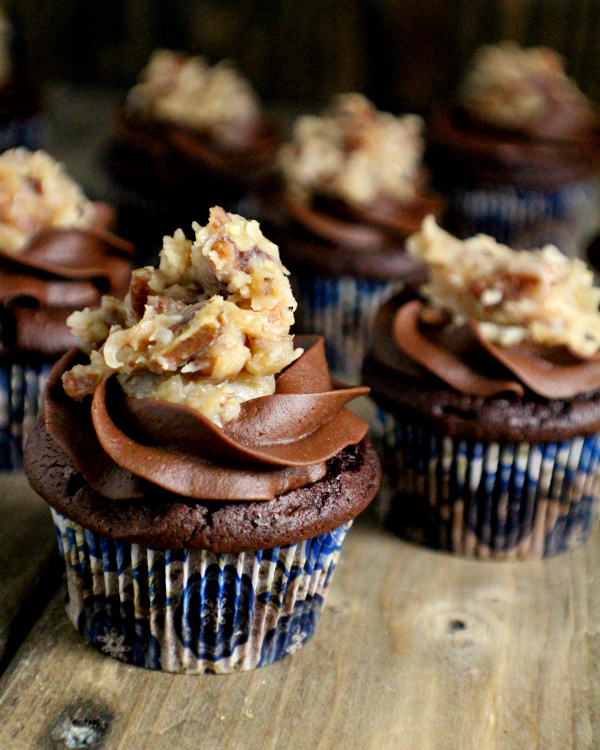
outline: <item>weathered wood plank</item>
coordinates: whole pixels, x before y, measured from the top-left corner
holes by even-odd
[[[0,477],[0,673],[5,662],[43,609],[60,580],[55,536],[48,507],[29,487],[23,473],[3,473]]]
[[[293,656],[267,668],[229,676],[170,676],[128,667],[93,650],[80,639],[64,616],[60,599],[55,598],[0,681],[0,746],[18,750],[67,747],[68,732],[96,737],[98,747],[125,750],[166,748],[216,750],[372,749],[435,750],[512,750],[600,747],[600,583],[598,569],[600,534],[596,533],[586,547],[545,563],[486,563],[462,561],[411,546],[389,536],[365,519],[352,530],[320,624],[312,641]]]

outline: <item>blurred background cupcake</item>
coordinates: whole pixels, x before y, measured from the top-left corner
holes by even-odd
[[[190,57],[167,50],[156,50],[140,75],[139,83],[130,90],[117,118],[115,140],[108,157],[109,170],[123,190],[119,197],[121,208],[121,231],[141,248],[158,250],[157,239],[179,226],[188,226],[199,208],[206,210],[211,200],[231,209],[250,188],[256,189],[270,172],[278,142],[278,132],[272,120],[266,116],[249,82],[227,60],[211,66],[201,57]]]
[[[283,261],[292,273],[292,282],[298,305],[296,331],[322,334],[325,338],[328,359],[333,374],[353,382],[359,378],[363,355],[369,342],[372,317],[382,301],[405,284],[423,278],[422,268],[404,251],[404,239],[417,229],[426,213],[442,213],[443,200],[428,187],[428,175],[422,165],[423,144],[423,120],[415,115],[396,116],[377,110],[362,94],[341,94],[321,116],[302,116],[295,122],[292,140],[281,148],[279,158],[282,185],[265,200],[265,219],[274,224],[274,235],[280,247]]]
[[[447,225],[458,237],[467,238],[481,231],[516,248],[539,247],[546,243],[553,243],[569,256],[582,256],[589,239],[600,226],[600,120],[595,109],[565,72],[563,59],[554,50],[542,47],[522,48],[514,42],[507,41],[497,45],[485,45],[475,55],[453,101],[433,114],[429,134],[429,157],[439,185],[449,192],[450,200]]]
[[[41,402],[44,384],[52,364],[77,341],[66,325],[66,318],[75,310],[99,305],[102,294],[109,291],[118,296],[124,296],[128,287],[133,246],[106,231],[115,215],[107,204],[89,201],[78,186],[50,156],[41,151],[33,152],[20,148],[7,151],[0,156],[0,468],[16,468],[20,465],[21,447],[37,415]]]
[[[417,261],[428,263],[431,280],[421,288],[421,300],[387,302],[376,318],[374,348],[365,363],[364,378],[377,405],[389,486],[381,506],[392,529],[413,540],[468,556],[528,559],[556,554],[583,542],[595,527],[600,507],[600,289],[592,286],[593,274],[580,259],[569,259],[552,246],[518,253],[483,234],[463,242],[443,230],[428,216],[421,230],[406,243]]]

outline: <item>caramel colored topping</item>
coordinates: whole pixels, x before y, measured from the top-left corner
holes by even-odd
[[[313,194],[320,194],[340,198],[351,205],[360,207],[369,206],[382,195],[400,202],[410,201],[415,197],[417,179],[424,147],[421,135],[423,127],[422,119],[415,115],[396,117],[388,113],[378,112],[372,104],[359,93],[340,95],[331,107],[321,117],[309,116],[300,117],[295,124],[293,140],[281,149],[280,164],[290,194],[308,204]]]
[[[430,266],[430,281],[421,289],[430,305],[449,312],[458,326],[472,318],[478,321],[481,334],[488,341],[506,347],[529,341],[550,346],[564,345],[580,357],[593,356],[600,348],[600,289],[593,286],[593,275],[582,260],[566,258],[556,247],[549,245],[540,250],[516,251],[498,243],[491,237],[482,234],[462,242],[438,227],[433,216],[424,220],[422,230],[407,240],[408,250],[415,259]]]
[[[155,50],[147,66],[142,72],[139,83],[128,93],[127,106],[132,111],[138,111],[164,121],[178,124],[201,130],[211,130],[221,138],[234,145],[248,127],[255,125],[260,116],[260,104],[250,85],[228,62],[222,62],[210,68],[202,57],[185,57],[167,50]]]
[[[0,157],[0,250],[6,253],[20,253],[36,235],[45,230],[53,229],[86,228],[93,226],[97,220],[96,205],[88,200],[79,187],[64,171],[61,165],[43,151],[31,152],[23,147],[4,152]]]
[[[566,109],[570,114],[571,126],[579,124],[582,118],[587,119],[591,110],[590,104],[575,84],[565,73],[562,59],[554,50],[542,47],[523,49],[513,42],[504,42],[498,45],[486,45],[477,52],[459,92],[459,99],[462,105],[474,118],[498,128],[517,131],[521,130],[534,132],[544,127],[541,123],[550,121]],[[569,123],[564,121],[563,126],[568,127]]]
[[[275,386],[274,376],[302,353],[295,351],[289,331],[296,305],[275,245],[263,237],[258,225],[214,207],[208,226],[202,228],[195,223],[196,241],[187,240],[180,229],[173,237],[165,237],[159,269],[145,268],[134,272],[126,301],[118,321],[107,307],[114,302],[104,303],[100,311],[77,313],[69,321],[89,350],[98,350],[99,356],[65,382],[69,393],[78,398],[93,393],[75,382],[79,376],[88,383],[85,375],[93,371],[101,379],[109,372],[118,373],[119,382],[128,395],[135,398],[155,398],[190,406],[221,426],[237,417],[242,402],[273,393]],[[105,338],[99,338],[105,312],[109,316],[104,322]]]

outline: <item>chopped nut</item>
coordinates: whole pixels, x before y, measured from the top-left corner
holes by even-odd
[[[106,365],[101,355],[97,352],[91,352],[91,365],[75,365],[71,370],[64,373],[62,377],[63,387],[66,394],[77,401],[81,401],[87,396],[93,395],[94,390],[104,377],[112,372]]]
[[[144,315],[144,309],[149,297],[152,293],[149,283],[152,277],[152,269],[147,268],[136,269],[132,274],[129,289],[129,303],[132,310],[139,319]]]
[[[64,389],[68,396],[78,401],[82,401],[87,395],[92,395],[100,380],[99,374],[91,371],[84,365],[77,365],[64,374],[62,380]]]

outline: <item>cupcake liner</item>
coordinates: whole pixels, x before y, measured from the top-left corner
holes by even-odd
[[[4,122],[0,122],[0,153],[12,148],[21,147],[25,147],[31,150],[36,150],[40,148],[42,131],[42,123],[40,117],[32,117],[27,119],[21,120],[15,119]]]
[[[450,197],[449,221],[457,235],[463,239],[482,233],[490,235],[500,242],[518,249],[529,249],[550,243],[556,245],[563,252],[572,257],[583,257],[586,242],[600,227],[600,183],[595,179],[545,191],[504,187],[480,189],[458,189],[453,191]]]
[[[165,551],[109,540],[87,530],[53,510],[56,532],[66,571],[68,616],[83,637],[102,652],[136,666],[176,673],[225,673],[248,670],[269,664],[297,651],[313,634],[342,546],[352,522],[310,540],[264,550],[233,554],[196,550]]]
[[[530,559],[556,555],[584,542],[595,526],[600,512],[600,434],[557,442],[505,444],[475,441],[444,436],[397,421],[391,414],[378,409],[378,416],[384,437],[384,465],[388,472],[389,490],[380,502],[380,510],[394,531],[409,539],[466,556]]]
[[[14,364],[0,365],[0,470],[13,470],[22,468],[22,450],[29,433],[33,427],[42,408],[44,388],[52,367],[50,363],[40,365]]]
[[[363,359],[371,341],[371,329],[374,317],[378,309],[386,300],[403,287],[402,282],[381,281],[347,276],[333,277],[321,275],[292,274],[291,279],[292,288],[298,307],[295,316],[294,332],[298,333],[323,335],[325,342],[327,359],[332,376],[350,383],[359,383]]]

